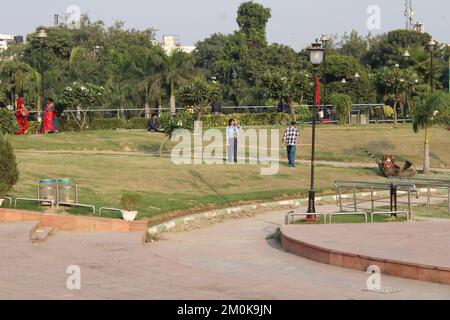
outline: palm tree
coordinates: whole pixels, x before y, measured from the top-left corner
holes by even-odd
[[[165,68],[164,73],[164,79],[165,83],[168,87],[170,95],[170,109],[172,114],[176,114],[175,86],[182,85],[189,79],[194,76],[195,70],[193,60],[193,56],[184,52],[180,50],[175,50],[171,55],[167,56]]]
[[[26,63],[14,60],[8,60],[0,62],[0,76],[9,79],[8,92],[9,90],[9,98],[12,105],[14,102],[15,96],[25,94],[31,99],[36,99],[38,95],[40,84],[40,77],[39,72]]]
[[[139,70],[139,76],[140,80],[139,85],[139,90],[144,93],[145,97],[145,103],[146,115],[150,114],[151,103],[154,99],[157,96],[161,97],[161,93],[163,85],[164,72],[165,64],[165,56],[163,51],[159,47],[155,47],[148,50],[143,66]],[[160,101],[158,108],[162,107]]]
[[[449,125],[450,121],[450,94],[441,92],[430,95],[426,100],[426,101],[412,110],[414,132],[417,133],[421,130],[425,130],[424,166],[423,171],[424,175],[430,173],[430,148],[429,129],[434,126],[442,124],[443,125]]]

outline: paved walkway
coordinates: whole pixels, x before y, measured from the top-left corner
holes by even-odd
[[[140,245],[141,233],[117,234],[105,233],[101,234],[59,233],[42,246],[33,247],[28,239],[28,233],[34,223],[0,224],[0,299],[450,299],[450,286],[441,285],[383,276],[381,285],[401,289],[398,293],[386,295],[364,291],[368,274],[315,263],[285,252],[276,241],[265,239],[283,223],[285,211],[281,211],[239,220],[233,220],[194,231],[168,234],[164,240],[144,246]],[[82,278],[82,288],[79,292],[66,289],[66,270],[69,265],[81,266]]]
[[[450,269],[450,250],[443,249],[450,245],[450,220],[442,220],[434,221],[403,223],[389,223],[385,224],[379,223],[358,225],[354,224],[348,225],[339,224],[331,225],[299,226],[292,225],[283,227],[284,234],[290,238],[329,250],[346,253],[382,259],[386,259],[408,263]]]

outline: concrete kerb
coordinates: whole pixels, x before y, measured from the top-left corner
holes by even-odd
[[[306,205],[309,199],[298,199],[296,200],[289,200],[270,202],[231,208],[215,210],[166,222],[149,228],[147,234],[147,239],[150,240],[177,227],[185,226],[195,221],[231,215],[235,213],[243,213],[255,211],[259,208],[281,209],[285,207],[300,207]],[[329,196],[315,197],[317,202],[332,202],[337,201],[337,195]],[[357,197],[367,197],[371,195],[370,193],[358,193]],[[381,191],[383,192],[375,192],[374,195],[389,195],[389,192]],[[346,200],[354,196],[353,194],[346,194],[341,197]]]

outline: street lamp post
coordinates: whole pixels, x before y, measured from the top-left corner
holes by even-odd
[[[430,54],[431,58],[430,73],[430,87],[431,93],[434,93],[434,78],[433,74],[434,68],[434,52],[437,45],[435,41],[434,40],[430,40],[426,45],[425,48]]]
[[[312,214],[307,217],[307,220],[313,221],[317,219],[313,214],[317,213],[316,212],[315,203],[315,156],[316,134],[316,124],[318,116],[317,108],[321,106],[317,106],[318,97],[317,96],[318,92],[317,88],[318,82],[318,78],[317,74],[319,66],[321,65],[324,59],[324,49],[322,45],[317,41],[313,43],[309,49],[310,61],[313,66],[314,88],[314,99],[312,117],[312,144],[311,167],[311,185],[309,193],[308,211],[307,212],[308,214]]]
[[[41,105],[38,104],[38,112],[37,117],[38,122],[42,122],[42,117],[41,110],[46,107],[45,106],[45,97],[44,84],[45,86],[44,77],[44,44],[45,40],[48,36],[45,30],[41,29],[37,35],[36,38],[40,40],[40,60],[41,82]]]
[[[360,84],[359,84],[361,77],[357,71],[354,76],[354,80],[355,80],[357,84],[356,93],[356,104],[359,104]]]

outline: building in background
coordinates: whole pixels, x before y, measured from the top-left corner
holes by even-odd
[[[7,47],[12,44],[20,44],[24,43],[24,37],[22,36],[16,36],[10,35],[0,34],[0,52],[5,50],[9,48]]]
[[[14,37],[15,36],[11,35],[0,34],[0,52],[6,50],[10,44],[14,43]]]
[[[162,47],[166,53],[168,55],[172,54],[175,50],[180,50],[184,52],[189,53],[193,52],[196,48],[195,46],[182,46],[178,36],[172,35],[164,35],[163,37],[163,41],[161,44]]]

